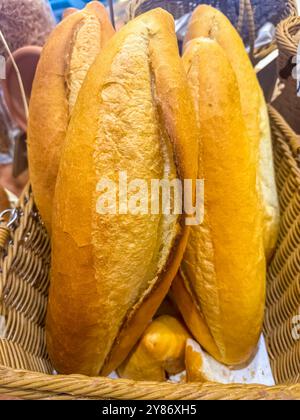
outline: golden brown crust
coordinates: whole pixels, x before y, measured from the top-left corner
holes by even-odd
[[[78,9],[71,7],[66,9],[65,9],[63,13],[63,19],[67,18],[70,15],[78,11]]]
[[[256,347],[261,330],[264,310],[265,288],[265,265],[261,221],[261,209],[256,187],[257,156],[258,152],[249,141],[241,110],[239,90],[234,72],[222,48],[214,41],[207,38],[199,38],[190,42],[183,58],[193,96],[201,132],[200,139],[203,158],[199,154],[199,167],[198,178],[205,177],[204,221],[202,225],[192,227],[187,247],[181,268],[181,274],[172,287],[172,295],[181,310],[186,323],[200,344],[218,360],[227,364],[241,364],[251,357]],[[188,292],[191,296],[190,302],[182,303],[183,295]]]
[[[150,48],[151,64],[155,77],[158,103],[168,133],[173,142],[175,157],[180,179],[195,179],[197,165],[196,161],[198,153],[195,141],[195,128],[193,124],[194,116],[190,104],[190,100],[184,81],[186,76],[182,73],[183,69],[177,64],[177,50],[174,55],[175,49],[173,31],[173,25],[169,19],[166,33],[161,34],[154,28],[156,36],[151,38]],[[188,229],[182,225],[183,232],[180,240],[170,255],[168,264],[158,280],[156,286],[143,300],[141,305],[124,326],[105,363],[102,374],[106,375],[122,362],[127,352],[127,348],[135,344],[134,337],[138,338],[139,334],[136,332],[145,330],[148,321],[155,313],[169,289],[170,285],[176,274],[187,242]],[[156,15],[161,18],[159,23],[163,24],[164,12],[157,10]],[[171,66],[173,62],[175,71],[171,72],[167,62]]]
[[[192,15],[184,42],[184,48],[187,48],[189,41],[199,37],[205,37],[216,40],[224,50],[236,74],[237,79],[241,95],[241,101],[243,114],[254,152],[257,153],[260,139],[259,124],[260,88],[251,63],[246,52],[243,42],[239,35],[226,16],[222,14],[219,10],[207,5],[200,5],[195,10]]]
[[[110,353],[105,360],[105,364],[101,372],[102,376],[106,376],[123,362],[132,346],[136,344],[141,332],[143,332],[147,326],[149,321],[154,315],[167,294],[179,268],[187,243],[189,231],[185,226],[182,236],[178,239],[178,243],[171,252],[168,263],[153,289],[144,298],[140,305],[135,312],[131,313],[129,319],[125,319],[123,327],[115,341]]]
[[[101,28],[101,47],[103,48],[114,34],[115,32],[113,27],[111,23],[106,9],[103,5],[103,4],[97,1],[91,1],[91,2],[87,4],[84,10],[90,13],[94,13],[98,18],[101,25],[100,30]]]
[[[186,324],[197,338],[201,336],[201,342],[204,342],[206,350],[211,354],[219,355],[218,356],[220,359],[220,353],[206,322],[200,306],[196,304],[195,299],[196,296],[192,296],[192,295],[188,290],[187,286],[183,280],[181,273],[179,272],[172,283],[170,291],[170,295],[172,299],[176,304],[181,313],[182,314]]]
[[[74,37],[77,31],[84,23],[86,16],[93,14],[99,21],[101,32],[98,42],[100,49],[113,34],[113,30],[104,7],[96,2],[91,2],[83,11],[72,13],[57,26],[50,36],[42,52],[33,85],[29,113],[28,136],[28,152],[31,182],[36,203],[49,232],[51,228],[52,203],[61,150],[65,137],[70,117],[68,99],[68,87],[67,82],[69,74],[69,63],[74,45]]]
[[[203,359],[202,354],[195,349],[191,341],[189,340],[186,346],[185,355],[186,377],[186,382],[195,382],[202,383],[210,381],[205,374],[203,370]]]
[[[183,324],[173,317],[168,315],[163,315],[154,320],[145,331],[141,339],[125,361],[117,371],[120,377],[134,380],[153,381],[161,382],[166,380],[166,374],[175,375],[184,371],[185,369],[184,359],[186,343],[190,336]]]
[[[96,212],[97,184],[103,177],[118,181],[118,171],[127,171],[129,179],[141,178],[147,181],[163,176],[168,165],[169,176],[195,179],[197,171],[197,133],[194,112],[183,67],[179,57],[173,19],[168,13],[158,9],[137,18],[116,34],[96,61],[90,71],[79,96],[69,129],[58,178],[55,200],[55,214],[53,228],[53,263],[47,327],[50,356],[59,371],[91,374],[107,374],[121,364],[144,330],[167,293],[181,261],[187,240],[188,231],[181,216],[165,220],[163,215],[102,215]],[[170,154],[162,151],[170,146]],[[65,261],[70,261],[70,266],[66,267]],[[170,235],[164,239],[169,228]]]
[[[264,222],[263,226],[265,251],[267,259],[271,257],[275,248],[278,233],[279,223],[279,207],[276,188],[273,161],[271,136],[268,115],[265,100],[260,86],[251,62],[245,49],[243,42],[238,33],[226,16],[222,14],[219,10],[207,5],[200,5],[195,10],[192,15],[185,40],[185,47],[187,47],[190,40],[200,37],[207,37],[216,40],[223,48],[235,72],[240,90],[242,110],[252,147],[253,152],[256,154],[258,149],[258,187],[261,198]]]

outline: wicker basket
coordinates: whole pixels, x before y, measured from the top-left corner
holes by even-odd
[[[292,131],[274,109],[270,109],[274,146],[277,180],[281,209],[281,226],[277,251],[269,268],[268,279],[267,309],[265,319],[265,334],[274,375],[277,383],[283,385],[274,387],[233,385],[199,384],[146,383],[124,380],[114,380],[106,378],[90,378],[76,375],[66,376],[51,375],[52,368],[46,352],[44,326],[47,300],[50,258],[50,242],[35,206],[30,186],[25,191],[19,202],[9,225],[1,224],[0,231],[1,272],[0,279],[0,394],[28,399],[161,399],[300,399],[300,340],[296,341],[292,337],[293,319],[297,314],[300,306],[300,171],[298,165],[300,144]]]
[[[254,45],[257,32],[266,22],[270,22],[276,25],[283,19],[289,16],[295,16],[297,8],[295,0],[228,0],[170,0],[132,0],[129,9],[129,19],[156,7],[162,7],[172,13],[175,19],[178,19],[187,13],[192,12],[197,5],[202,4],[209,4],[221,10],[231,21],[241,34],[246,44],[250,44],[250,53],[252,61],[256,62],[264,56],[269,53],[272,47],[266,46],[255,50]]]
[[[294,70],[296,63],[297,51],[300,40],[300,17],[290,17],[278,24],[277,31],[277,42],[279,50],[278,69],[281,82],[284,84],[284,88],[281,94],[277,99],[274,104],[276,108],[284,117],[297,134],[300,134],[300,97],[297,96],[297,78],[295,78]]]

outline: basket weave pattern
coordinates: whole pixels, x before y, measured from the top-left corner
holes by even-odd
[[[300,340],[293,339],[293,318],[300,314],[300,177],[299,160],[300,142],[293,132],[286,124],[282,117],[278,115],[275,111],[271,110],[270,114],[273,128],[273,136],[276,140],[275,155],[275,165],[281,212],[281,220],[278,244],[276,252],[268,272],[267,307],[265,319],[265,332],[275,378],[277,383],[300,383]]]
[[[234,26],[238,28],[245,41],[249,41],[256,31],[263,26],[266,22],[270,22],[276,25],[283,19],[290,15],[295,15],[296,11],[296,5],[294,0],[237,0],[233,1],[221,0],[133,0],[130,5],[129,16],[131,18],[151,9],[158,7],[162,7],[170,12],[177,19],[188,13],[192,12],[199,4],[208,4],[222,11],[230,19]]]
[[[292,16],[281,22],[278,26],[276,36],[279,50],[278,69],[281,81],[284,85],[284,89],[280,97],[276,101],[274,105],[276,108],[284,117],[297,134],[300,134],[300,97],[297,96],[297,80],[294,76],[293,72],[295,68],[298,45],[300,41],[300,17]]]
[[[272,263],[269,268],[267,307],[265,319],[265,335],[276,382],[287,384],[274,387],[233,385],[149,383],[103,378],[90,378],[76,375],[64,376],[50,375],[52,368],[46,353],[44,329],[50,261],[50,243],[36,209],[30,187],[26,189],[18,205],[18,221],[11,231],[11,240],[5,244],[8,232],[4,225],[0,230],[1,269],[0,282],[0,394],[29,399],[207,399],[300,399],[300,341],[295,341],[292,337],[292,319],[297,313],[300,303],[300,174],[297,161],[300,149],[298,139],[280,116],[270,108],[274,145],[277,180],[282,216],[278,247]]]
[[[52,369],[47,357],[44,330],[44,324],[47,305],[47,297],[49,282],[50,252],[50,241],[36,211],[30,189],[24,192],[19,204],[18,213],[18,224],[15,228],[12,239],[5,249],[5,243],[0,243],[1,254],[0,295],[0,339],[0,365],[39,371],[46,373],[51,373]],[[2,242],[7,239],[5,234],[2,238]],[[4,234],[8,231],[4,230]]]

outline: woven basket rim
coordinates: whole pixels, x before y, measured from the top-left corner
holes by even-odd
[[[257,31],[254,13],[254,7],[251,0],[239,0],[239,5],[241,14],[238,17],[237,28],[239,32],[241,31],[244,23],[248,28],[249,33],[250,51],[250,57],[254,64],[263,59],[267,55],[273,50],[276,49],[276,41],[271,42],[271,44],[256,48],[254,45]],[[131,0],[128,5],[127,10],[127,19],[131,19],[135,17],[136,12],[141,5],[146,2],[150,2],[152,0]],[[287,16],[291,17],[295,17],[298,15],[297,8],[297,4],[296,0],[286,0],[286,10],[283,18]],[[179,2],[179,0],[174,0],[174,3]],[[206,2],[202,2],[205,3],[210,4],[209,0]]]
[[[299,159],[300,149],[300,135],[296,134],[294,130],[289,126],[285,120],[277,110],[271,105],[268,106],[268,107],[271,120],[275,123],[277,127],[286,138],[288,141],[293,155],[295,159]],[[300,173],[300,168],[299,170],[299,175]]]
[[[296,55],[299,42],[294,38],[297,32],[300,31],[300,16],[290,16],[285,19],[278,24],[276,31],[276,36],[277,42],[279,49],[289,53],[291,55]]]
[[[288,385],[278,385],[270,387],[262,385],[248,385],[232,384],[226,385],[208,382],[204,383],[188,383],[184,384],[134,381],[126,379],[113,379],[102,377],[88,377],[80,375],[51,375],[12,369],[0,366],[0,393],[20,398],[47,399],[51,398],[56,399],[63,396],[67,399],[87,398],[92,399],[143,400],[143,399],[152,400],[164,399],[173,400],[189,399],[193,400],[204,399],[220,400],[222,399],[233,400],[252,399],[257,400],[274,399],[295,399],[300,400],[300,384]]]

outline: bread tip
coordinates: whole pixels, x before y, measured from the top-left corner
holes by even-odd
[[[194,9],[193,14],[197,14],[198,12],[213,11],[219,13],[219,10],[212,6],[207,4],[200,4]]]
[[[215,39],[212,39],[207,37],[201,36],[201,37],[190,39],[192,40],[188,41],[184,47],[184,54],[183,56],[184,60],[187,56],[190,58],[192,58],[196,56],[201,51],[208,51],[210,54],[213,53],[220,55],[221,50],[224,56],[225,54],[222,48]]]
[[[186,43],[185,49],[186,49],[190,46],[188,45],[194,45],[192,44],[199,45],[204,43],[209,44],[213,44],[218,45],[217,41],[214,39],[207,37],[203,36],[199,36],[201,37],[194,38],[190,40]]]
[[[147,16],[147,15],[151,16],[155,16],[160,17],[167,18],[174,23],[175,22],[174,19],[173,15],[166,10],[160,7],[157,7],[157,8],[150,10],[142,15],[140,16]]]
[[[93,0],[86,4],[85,9],[97,8],[98,9],[105,10],[106,12],[106,7],[101,2]]]

